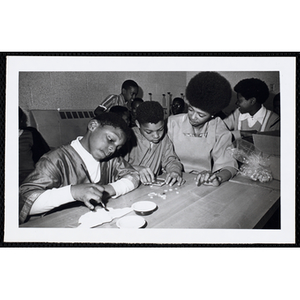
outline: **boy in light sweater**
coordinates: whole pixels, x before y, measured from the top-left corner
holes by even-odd
[[[262,104],[269,98],[269,89],[265,82],[259,79],[253,78],[241,80],[234,88],[234,89],[237,94],[237,99],[236,104],[238,107],[233,113],[223,120],[229,130],[231,130],[235,139],[243,138],[251,140],[253,134],[259,132],[280,130],[280,119],[277,114],[265,108]]]

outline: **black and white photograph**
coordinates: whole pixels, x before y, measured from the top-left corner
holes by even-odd
[[[295,163],[295,117],[289,109],[295,106],[295,57],[275,56],[167,56],[151,55],[146,57],[128,56],[69,57],[39,56],[7,56],[6,123],[10,133],[6,135],[6,150],[5,242],[86,242],[91,243],[175,245],[186,244],[280,244],[295,243],[295,178],[290,175]]]

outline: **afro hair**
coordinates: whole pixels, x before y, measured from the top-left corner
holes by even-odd
[[[137,121],[141,124],[150,123],[156,124],[159,122],[164,120],[164,112],[163,108],[159,102],[153,101],[148,101],[141,103],[138,107],[136,113],[136,117]]]
[[[259,79],[255,78],[249,78],[251,79],[246,79],[242,80],[234,87],[234,91],[241,94],[246,100],[250,99],[250,98],[254,97],[258,103],[262,104],[268,99],[269,95],[269,90],[267,84],[263,81]]]
[[[232,91],[230,83],[222,76],[216,72],[200,72],[190,80],[186,89],[186,97],[190,105],[213,115],[219,112],[223,109],[229,105],[231,99]]]

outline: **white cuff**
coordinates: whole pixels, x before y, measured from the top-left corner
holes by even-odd
[[[52,209],[61,205],[67,203],[75,201],[71,193],[71,185],[69,185],[56,189],[58,188],[52,188],[54,189],[47,190],[38,197],[33,204],[30,211],[30,215],[43,213],[52,210]]]
[[[120,196],[129,192],[134,189],[134,185],[132,181],[126,178],[123,178],[115,182],[111,183],[109,183],[114,189],[116,193],[112,198],[116,198]]]

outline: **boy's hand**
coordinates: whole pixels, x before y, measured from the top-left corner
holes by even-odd
[[[215,186],[219,186],[221,184],[221,180],[219,176],[216,176],[219,174],[214,173],[212,174],[211,172],[207,171],[202,171],[197,177],[196,182],[197,186],[200,186],[202,184]]]
[[[171,185],[169,186],[173,186],[176,182],[176,181],[178,182],[178,186],[180,186],[184,184],[185,182],[186,181],[182,178],[181,174],[180,174],[176,172],[170,172],[172,173],[168,173],[166,177],[166,184]]]
[[[104,189],[105,188],[100,185],[93,183],[85,183],[87,184],[72,185],[71,188],[71,192],[72,196],[75,200],[83,202],[90,210],[94,210],[94,206],[90,203],[90,200],[94,199],[97,203],[101,203],[101,202],[103,195]]]
[[[148,185],[153,183],[155,179],[155,177],[151,169],[147,167],[140,167],[138,171],[139,171],[140,179],[140,180],[144,185]]]

